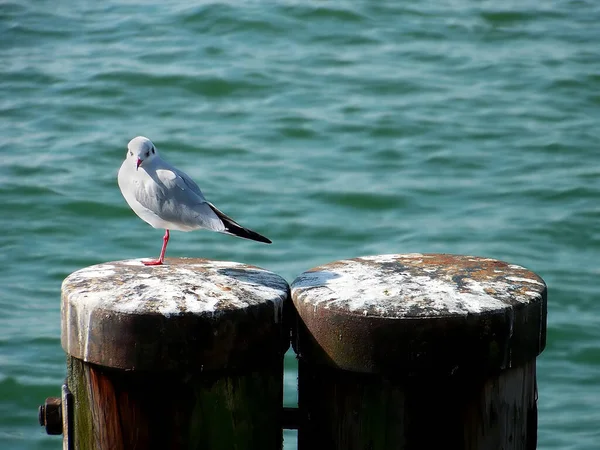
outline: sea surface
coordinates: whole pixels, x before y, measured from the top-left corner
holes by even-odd
[[[167,255],[232,260],[262,266],[291,281],[304,270],[335,260],[364,255],[417,252],[444,252],[496,258],[527,267],[542,276],[549,287],[548,344],[539,359],[539,449],[600,449],[600,111],[600,1],[483,1],[443,0],[406,5],[401,2],[260,1],[214,2],[8,0],[0,5],[0,449],[60,449],[61,438],[46,435],[37,423],[37,406],[48,396],[57,395],[65,375],[65,356],[60,344],[60,285],[69,272],[101,262],[159,255],[162,234],[135,217],[117,188],[116,175],[129,140],[140,134],[152,139],[164,158],[193,176],[209,200],[241,223],[270,237],[275,244],[267,246],[210,232],[172,233]],[[286,406],[295,405],[294,355],[286,355]],[[294,432],[285,432],[285,450],[296,449]]]

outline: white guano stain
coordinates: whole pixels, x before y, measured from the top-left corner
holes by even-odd
[[[495,276],[489,280],[473,279],[464,276],[459,284],[441,265],[434,270],[432,266],[425,264],[429,256],[420,254],[421,260],[415,255],[382,255],[339,261],[329,265],[322,266],[311,272],[306,272],[298,277],[292,284],[292,296],[295,302],[304,302],[313,306],[316,313],[320,308],[346,309],[349,313],[390,317],[422,317],[444,315],[464,315],[511,308],[510,303],[516,302],[529,303],[534,295],[541,297],[541,293],[515,291],[515,284],[526,282],[543,286],[543,283],[527,278],[520,272],[517,282],[501,276]],[[407,265],[411,270],[395,270],[390,267],[389,262]],[[526,271],[518,266],[511,266],[504,272],[511,273],[517,270]],[[489,259],[480,259],[484,261],[494,261]]]
[[[544,286],[544,284],[536,279],[520,277],[508,276],[505,278],[510,281],[526,283],[530,283],[535,284],[540,286]]]
[[[100,266],[91,266],[95,268],[94,270],[84,271],[81,272],[80,275],[81,278],[96,278],[107,277],[111,276],[115,274],[115,266],[108,264]]]
[[[385,255],[364,256],[357,259],[368,261],[372,261],[376,262],[381,263],[395,262],[397,255],[395,254],[383,254]],[[409,259],[418,259],[423,257],[423,254],[419,253],[412,253],[408,254],[404,254],[403,257]]]
[[[89,360],[89,331],[89,325],[91,322],[93,310],[86,308],[85,314],[78,315],[78,319],[80,320],[78,331],[79,329],[79,342],[84,342],[83,351],[84,360],[86,361]]]
[[[165,315],[186,313],[216,313],[216,303],[226,302],[229,308],[244,308],[257,303],[272,302],[279,308],[287,294],[287,283],[280,277],[266,270],[235,263],[211,261],[203,263],[145,268],[146,272],[119,271],[115,266],[110,265],[114,279],[103,280],[111,275],[104,264],[93,266],[74,272],[65,279],[62,287],[68,291],[70,302],[79,306],[84,303],[87,307],[99,307],[116,312],[143,313],[147,310],[158,311]],[[81,290],[71,287],[94,280],[93,288]],[[132,265],[130,261],[123,261],[123,266]],[[235,274],[227,274],[228,269],[236,270]]]
[[[68,323],[67,328],[68,340],[71,336],[71,322],[69,318],[72,311],[76,311],[80,352],[86,360],[89,353],[89,336],[94,313],[149,314],[161,314],[166,317],[183,314],[192,314],[217,316],[222,311],[221,304],[228,310],[252,308],[265,303],[273,306],[274,322],[281,321],[283,303],[287,297],[289,286],[283,278],[266,270],[237,263],[210,261],[153,267],[144,267],[138,259],[121,262],[88,267],[70,274],[63,282],[63,306]],[[75,343],[67,342],[69,347]]]

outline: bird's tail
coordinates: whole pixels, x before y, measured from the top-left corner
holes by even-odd
[[[213,205],[209,202],[207,202],[210,207],[214,213],[218,216],[225,226],[225,230],[223,232],[239,237],[269,244],[273,242],[264,236],[249,229],[243,227],[236,222],[225,214],[219,210]]]

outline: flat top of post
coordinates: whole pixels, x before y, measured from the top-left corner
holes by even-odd
[[[500,310],[512,305],[540,300],[546,289],[544,281],[538,276],[523,267],[488,258],[440,254],[398,254],[388,255],[368,256],[338,261],[314,268],[300,275],[292,284],[292,297],[296,303],[307,302],[317,308],[333,309],[352,314],[393,318],[462,315],[484,313],[488,311]]]
[[[69,355],[90,362],[109,367],[130,370],[173,370],[185,367],[205,370],[248,367],[266,358],[276,358],[289,348],[289,329],[284,320],[283,306],[289,299],[289,285],[282,277],[263,269],[240,263],[199,259],[169,258],[163,266],[145,266],[138,260],[117,261],[84,268],[69,275],[62,284],[62,346]]]
[[[241,309],[267,301],[272,301],[279,309],[288,292],[287,282],[277,275],[264,269],[235,262],[179,258],[168,259],[166,264],[159,266],[146,266],[141,263],[141,259],[111,262],[87,267],[72,273],[62,283],[63,294],[81,307],[93,309],[98,308],[122,313],[141,314],[155,313],[167,316],[187,313],[196,314],[214,314],[226,309]]]
[[[310,270],[300,275],[292,284],[292,300],[301,319],[297,335],[296,347],[301,359],[357,372],[386,373],[391,375],[432,374],[444,375],[502,370],[535,358],[545,347],[547,295],[546,285],[541,278],[523,267],[488,258],[441,254],[399,254],[362,257],[330,263]]]

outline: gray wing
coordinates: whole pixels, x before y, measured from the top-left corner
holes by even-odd
[[[179,188],[183,190],[188,189],[194,193],[204,201],[206,202],[206,200],[198,185],[185,173],[173,167],[171,170],[173,172],[177,175],[175,179],[175,182]]]
[[[203,228],[215,231],[224,231],[225,227],[222,221],[214,212],[206,200],[199,187],[187,174],[172,167],[158,169],[149,175],[155,183],[148,183],[136,191],[136,198],[139,203],[152,211],[163,220],[174,224],[182,230],[191,230],[199,228]]]

